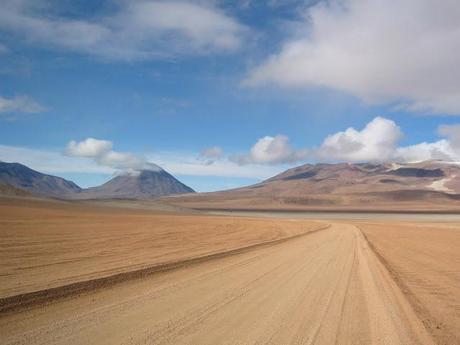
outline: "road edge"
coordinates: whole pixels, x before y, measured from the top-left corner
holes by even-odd
[[[246,246],[223,251],[171,262],[167,262],[131,271],[123,272],[108,276],[73,283],[47,289],[0,298],[0,316],[12,312],[17,312],[41,305],[49,304],[59,300],[110,287],[127,281],[141,279],[156,274],[171,271],[225,257],[245,253],[266,246],[272,246],[325,230],[329,228],[332,224],[327,224],[311,231],[273,240],[265,241]]]

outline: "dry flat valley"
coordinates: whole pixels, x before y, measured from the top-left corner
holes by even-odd
[[[282,218],[256,216],[224,216],[185,212],[179,209],[139,207],[128,202],[98,204],[4,197],[0,202],[0,344],[405,344],[460,344],[460,222],[448,218],[441,220],[328,219],[326,212],[323,219]]]

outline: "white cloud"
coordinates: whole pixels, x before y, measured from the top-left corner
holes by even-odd
[[[216,159],[222,158],[223,156],[223,150],[222,148],[217,146],[213,146],[205,149],[201,151],[200,155],[205,158]]]
[[[140,2],[134,2],[129,4],[125,13],[119,16],[130,30],[134,29],[146,33],[157,35],[158,31],[173,34],[177,34],[177,39],[183,41],[179,44],[191,45],[196,49],[215,49],[232,50],[238,48],[241,40],[239,36],[244,28],[233,19],[227,16],[219,9],[190,2],[180,1],[144,1]]]
[[[367,161],[386,161],[392,159],[398,141],[402,134],[400,129],[394,121],[381,117],[376,117],[370,122],[360,131],[351,127],[344,131],[329,135],[323,142],[317,152],[318,157],[325,160]]]
[[[409,162],[431,160],[460,161],[460,124],[455,125],[441,125],[438,129],[438,134],[445,138],[432,143],[424,142],[406,147],[399,148],[395,154],[396,159]]]
[[[88,173],[112,175],[123,173],[135,173],[134,169],[126,169],[122,171],[109,165],[102,165],[93,158],[75,156],[63,155],[62,151],[56,150],[35,149],[15,146],[0,145],[0,160],[8,162],[19,162],[39,171],[51,174],[76,173]],[[147,161],[156,163],[174,175],[201,176],[208,176],[234,178],[244,178],[265,179],[275,175],[283,170],[286,167],[262,166],[240,166],[232,162],[225,159],[220,160],[211,165],[203,165],[201,161],[196,154],[171,152],[158,152],[145,155]],[[152,163],[145,163],[153,169],[157,166]]]
[[[293,87],[306,86],[326,87],[347,92],[358,97],[367,102],[388,103],[398,103],[411,110],[456,115],[460,115],[460,70],[457,66],[460,59],[460,7],[457,0],[334,0],[327,2],[321,2],[310,8],[304,16],[304,36],[292,38],[286,42],[279,53],[274,55],[251,72],[245,83],[251,85],[270,83]]]
[[[240,165],[253,164],[273,164],[294,163],[306,158],[307,154],[307,150],[296,150],[290,145],[288,136],[278,135],[274,137],[266,136],[258,140],[254,146],[250,150],[248,154],[242,155],[234,155],[230,157],[230,159]]]
[[[18,162],[26,165],[41,172],[52,174],[65,173],[87,173],[110,174],[114,173],[115,170],[109,167],[99,165],[91,159],[67,156],[63,156],[61,151],[57,150],[33,149],[29,148],[3,145],[0,145],[0,160],[7,162]]]
[[[15,96],[17,97],[10,98],[0,97],[0,113],[9,113],[7,112],[16,113],[35,113],[42,112],[47,109],[41,105],[37,102],[30,98],[26,96]]]
[[[405,162],[417,162],[431,160],[439,160],[460,162],[460,124],[456,125],[447,125],[439,126],[438,133],[443,138],[437,141],[431,142],[423,142],[412,145],[402,147],[398,146],[398,141],[402,137],[402,133],[399,127],[394,121],[381,117],[376,117],[371,121],[360,131],[351,127],[346,130],[327,136],[319,148],[314,151],[314,155],[320,160],[324,161],[373,162],[386,162],[390,161]]]
[[[189,153],[159,152],[161,153],[147,154],[148,161],[153,161],[168,171],[175,175],[202,176],[227,177],[234,178],[246,178],[265,179],[274,176],[286,168],[281,166],[261,166],[251,165],[241,166],[227,159],[223,159],[217,160],[213,165],[203,165],[201,158]]]
[[[144,156],[129,153],[117,152],[112,150],[113,145],[111,141],[95,139],[93,138],[88,138],[80,142],[70,141],[68,144],[65,152],[66,156],[91,158],[99,165],[122,170],[140,170],[144,169],[157,170],[160,168],[154,164],[147,162]]]
[[[199,158],[203,160],[204,164],[207,165],[213,164],[224,156],[224,152],[222,148],[217,146],[213,146],[202,150],[200,153]]]
[[[460,156],[454,149],[451,144],[448,140],[443,139],[432,143],[424,142],[417,144],[399,148],[395,151],[394,156],[394,160],[404,162],[417,162],[431,160],[458,161]]]
[[[0,11],[0,29],[18,34],[30,42],[45,46],[69,50],[111,59],[127,60],[156,58],[178,54],[204,54],[214,52],[228,52],[239,48],[246,28],[221,10],[209,4],[186,1],[119,1],[114,3],[118,6],[114,14],[99,17],[95,20],[90,18],[75,19],[51,14],[59,13],[57,8],[50,9],[43,1],[27,0],[18,1],[10,0],[2,4]]]
[[[442,125],[438,127],[438,134],[441,136],[448,138],[449,141],[454,148],[460,150],[460,124],[455,124],[457,125]]]
[[[73,140],[69,142],[66,151],[67,155],[71,156],[95,158],[107,153],[111,150],[113,146],[112,142],[105,140],[100,140],[92,138],[88,138],[80,142],[77,142]]]
[[[112,151],[108,151],[110,152],[105,153],[97,158],[97,162],[102,165],[113,167],[117,169],[123,169],[121,170],[129,169],[140,170],[148,168],[146,160],[143,156],[136,155],[129,153],[124,153]]]

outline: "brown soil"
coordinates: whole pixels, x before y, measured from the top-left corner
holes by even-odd
[[[377,223],[362,223],[358,225],[370,242],[416,311],[426,327],[436,338],[438,344],[460,344],[460,224],[444,223],[432,224],[426,223],[379,222]]]
[[[397,191],[373,193],[339,194],[308,194],[302,197],[288,196],[282,196],[270,197],[254,195],[245,195],[239,192],[228,191],[224,192],[206,193],[163,198],[164,203],[176,206],[199,210],[261,210],[308,211],[347,211],[394,212],[437,212],[460,212],[460,194],[450,195],[445,193],[426,191]],[[278,195],[275,191],[273,195]]]
[[[132,271],[230,250],[267,241],[275,240],[316,229],[321,225],[310,221],[268,220],[228,217],[215,217],[187,214],[166,214],[139,210],[104,207],[49,201],[18,199],[0,199],[0,271],[2,278],[0,282],[0,298],[37,291]]]
[[[247,252],[220,258],[184,268],[132,281],[49,305],[10,314],[0,317],[0,327],[5,344],[88,344],[254,344],[258,343],[291,344],[434,344],[432,339],[400,290],[381,263],[369,248],[365,239],[355,226],[344,224],[334,224],[329,228],[271,246],[259,247]]]
[[[433,223],[390,221],[322,221],[245,217],[225,217],[159,212],[55,202],[0,201],[0,272],[3,297],[39,290],[54,293],[50,288],[122,275],[116,284],[101,284],[99,288],[67,295],[62,299],[51,299],[46,303],[0,312],[0,339],[2,344],[295,344],[460,344],[460,250],[460,225],[453,223]],[[133,272],[173,262],[186,262],[165,271],[129,276]]]

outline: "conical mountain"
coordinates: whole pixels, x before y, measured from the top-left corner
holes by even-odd
[[[128,199],[146,199],[175,194],[194,193],[193,189],[185,185],[163,169],[151,163],[148,164],[149,169],[137,171],[124,172],[116,176],[112,179],[101,186],[85,189],[81,188],[73,182],[64,179],[60,177],[44,174],[29,168],[27,166],[17,163],[10,163],[0,162],[0,194],[4,195],[8,195],[12,194],[13,189],[17,189],[15,195],[30,193],[37,196],[42,196],[66,199],[107,199],[111,198]],[[25,191],[25,193],[20,193],[20,191]]]
[[[78,198],[101,199],[115,198],[144,199],[175,194],[194,193],[194,190],[181,182],[163,169],[160,168],[152,170],[148,170],[134,171],[121,174],[100,186],[86,189],[78,195]]]

